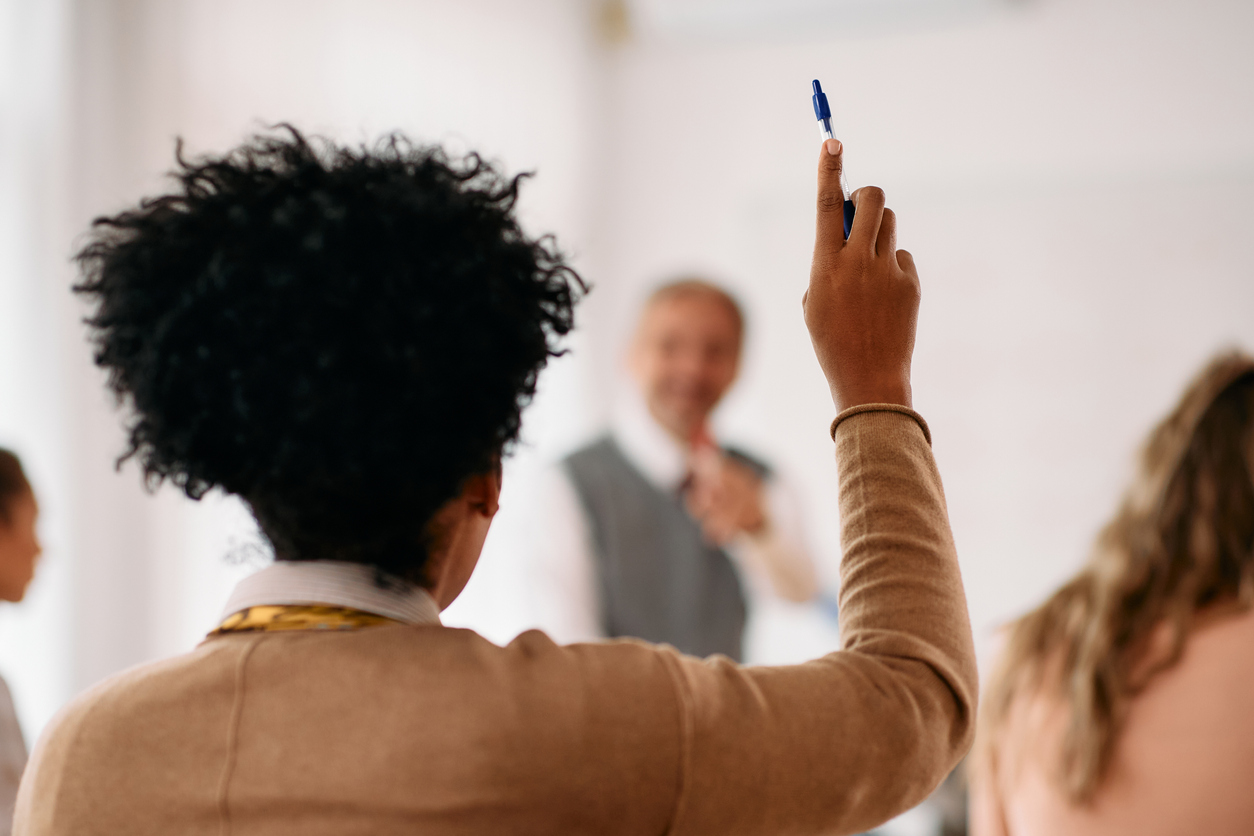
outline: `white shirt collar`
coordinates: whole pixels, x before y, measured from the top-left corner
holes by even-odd
[[[277,561],[271,565],[240,581],[233,591],[222,614],[222,619],[252,606],[279,605],[322,605],[348,607],[414,625],[439,624],[439,606],[427,591],[415,585],[402,582],[395,588],[383,588],[375,582],[376,569],[362,564],[336,561]]]
[[[616,411],[612,424],[613,436],[623,454],[653,485],[667,492],[676,492],[688,473],[688,449],[659,424],[649,411],[642,396],[634,390],[624,394],[622,407]]]

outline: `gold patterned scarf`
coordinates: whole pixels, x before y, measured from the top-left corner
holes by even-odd
[[[402,623],[390,618],[347,607],[315,605],[267,605],[249,607],[227,617],[209,636],[214,636],[233,633],[314,630],[344,631]]]

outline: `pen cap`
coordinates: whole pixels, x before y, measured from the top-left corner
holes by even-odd
[[[819,80],[815,79],[812,83],[813,92],[812,101],[817,120],[830,119],[831,115],[826,95],[823,92]]]

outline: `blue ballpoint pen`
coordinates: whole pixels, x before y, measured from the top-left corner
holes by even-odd
[[[812,83],[813,92],[812,101],[816,117],[819,123],[821,135],[826,139],[835,139],[831,124],[831,114],[826,95],[823,93],[819,80],[815,79]],[[841,186],[844,203],[844,228],[846,239],[850,234],[856,208],[850,199],[850,193],[842,166],[841,179]]]

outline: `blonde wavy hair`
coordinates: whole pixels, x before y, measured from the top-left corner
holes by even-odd
[[[1059,746],[1055,777],[1074,803],[1089,801],[1103,779],[1131,700],[1157,674],[1178,662],[1198,611],[1221,604],[1244,612],[1254,603],[1254,359],[1234,351],[1215,358],[1195,379],[1171,414],[1152,431],[1141,453],[1139,473],[1112,521],[1101,531],[1086,567],[1041,606],[1010,625],[1007,645],[985,695],[979,752],[988,759],[1017,698],[1044,693],[1061,701],[1069,717]],[[1165,627],[1171,637],[1168,652],[1146,659],[1152,635]]]

